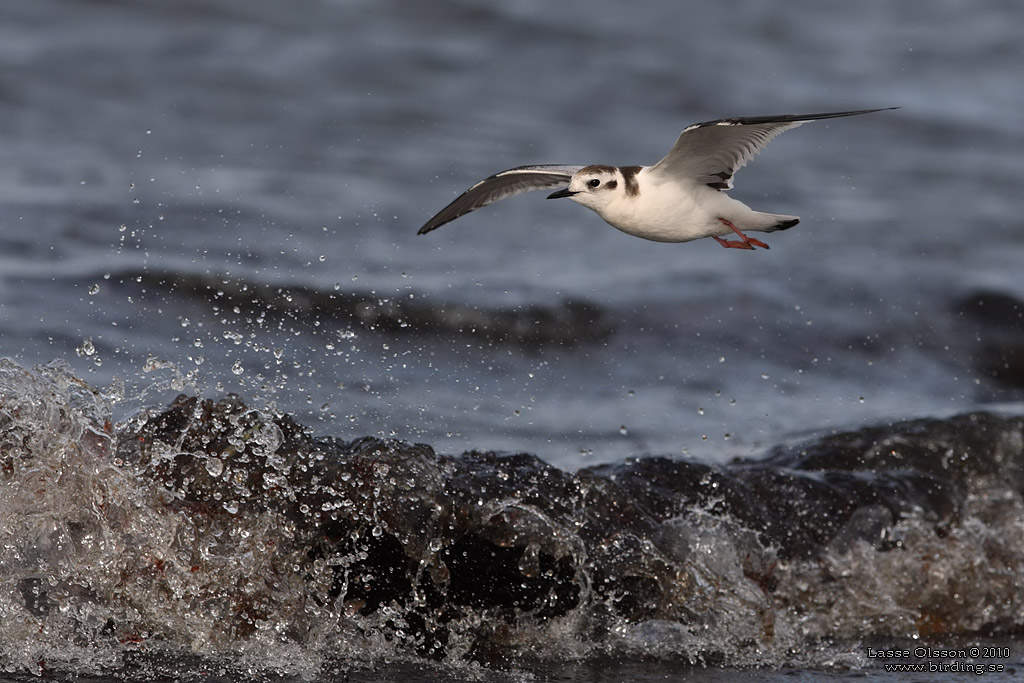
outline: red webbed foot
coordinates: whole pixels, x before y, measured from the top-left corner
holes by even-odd
[[[742,241],[728,240],[715,236],[716,241],[726,248],[734,248],[752,250],[756,247],[767,249],[771,248],[767,244],[755,238],[750,237],[742,232],[731,222],[726,219],[720,217],[719,220],[733,231],[740,237]]]

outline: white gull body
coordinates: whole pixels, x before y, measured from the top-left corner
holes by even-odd
[[[566,186],[548,198],[568,198],[592,210],[612,226],[628,234],[659,242],[684,242],[712,236],[724,247],[746,249],[769,246],[747,235],[746,231],[772,232],[797,225],[799,217],[759,212],[725,194],[732,187],[733,175],[777,135],[808,121],[872,113],[882,109],[852,111],[724,119],[695,124],[685,128],[668,154],[653,166],[567,165],[544,165],[522,166],[499,172],[475,184],[434,216],[418,231],[421,235],[478,208],[524,192]],[[722,239],[727,235],[738,235],[738,240]]]

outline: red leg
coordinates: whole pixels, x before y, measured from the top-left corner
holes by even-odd
[[[736,241],[725,240],[716,236],[715,239],[724,247],[729,248],[754,249],[754,247],[761,247],[765,249],[770,249],[769,245],[755,238],[750,237],[742,232],[731,222],[726,219],[719,217],[720,221],[741,237],[742,242]]]
[[[753,246],[745,242],[737,240],[727,240],[717,236],[712,237],[721,245],[726,248],[731,248],[751,250],[755,248]]]

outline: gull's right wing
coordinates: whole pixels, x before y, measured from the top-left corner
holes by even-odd
[[[518,167],[499,172],[475,184],[438,213],[420,228],[417,234],[424,234],[477,209],[512,196],[531,191],[567,186],[573,176],[583,166],[555,165],[536,165]]]

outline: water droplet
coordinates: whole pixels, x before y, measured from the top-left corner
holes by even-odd
[[[244,373],[244,369],[240,361],[236,361],[232,366],[231,371],[236,375],[240,375]]]
[[[93,284],[89,289],[88,291],[90,295],[93,295],[97,294],[100,290],[100,286],[97,282],[97,284]]]
[[[703,407],[699,407],[697,410],[697,414],[702,416],[705,414],[705,410]]]
[[[95,347],[91,337],[82,342],[81,346],[76,349],[76,354],[81,357],[84,356],[91,356],[95,354]]]
[[[222,460],[216,457],[211,456],[206,459],[206,470],[211,476],[216,477],[222,473],[224,469],[224,464]]]
[[[628,435],[628,430],[626,426],[625,425],[621,425],[619,429],[619,431],[620,435],[624,436]]]

